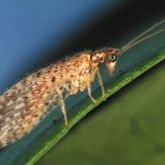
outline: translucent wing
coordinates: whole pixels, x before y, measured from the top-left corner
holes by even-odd
[[[54,96],[54,94],[52,88],[52,82],[50,81],[51,77],[47,74],[42,73],[42,77],[40,72],[39,72],[29,76],[25,79],[21,81],[6,92],[1,96],[0,97],[0,146],[1,148],[15,141],[23,136],[29,132],[32,128],[36,126],[43,117],[49,108],[48,108]]]

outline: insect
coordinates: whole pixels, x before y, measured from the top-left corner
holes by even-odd
[[[65,94],[71,95],[75,95],[79,91],[83,92],[83,91],[87,90],[89,97],[94,104],[96,103],[96,99],[92,97],[91,85],[97,75],[98,81],[101,88],[103,98],[105,96],[105,92],[102,77],[99,69],[99,65],[104,62],[111,77],[113,75],[118,58],[125,52],[134,46],[147,39],[161,32],[165,31],[165,29],[162,29],[150,34],[151,35],[143,36],[145,35],[156,27],[165,22],[165,20],[162,20],[154,25],[138,36],[125,45],[121,49],[111,48],[107,48],[95,51],[87,51],[81,52],[74,56],[65,59],[40,70],[26,77],[13,86],[4,93],[0,98],[0,149],[14,142],[22,137],[33,129],[47,114],[51,110],[54,105],[58,105],[60,108],[63,115],[64,119],[65,126],[68,126],[68,122],[64,98]]]

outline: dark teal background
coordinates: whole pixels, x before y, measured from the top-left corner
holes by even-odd
[[[121,41],[121,36],[125,37],[125,35],[129,30],[135,36],[136,34],[133,29],[138,25],[148,26],[148,22],[156,22],[159,17],[164,15],[164,9],[165,3],[161,0],[153,0],[149,1],[137,0],[108,0],[110,1],[102,0],[103,1],[97,0],[84,1],[78,0],[63,1],[57,0],[31,0],[25,1],[17,0],[13,1],[9,0],[1,0],[0,3],[0,92],[1,94],[8,88],[26,75],[41,67],[49,64],[55,61],[59,58],[78,51],[86,49],[96,49],[102,47],[109,46],[118,47],[127,42],[127,40]],[[129,36],[131,39],[133,36]]]
[[[128,0],[113,0],[109,1],[89,0],[91,1],[71,0],[67,1],[67,0],[62,1],[58,0],[30,0],[26,1],[18,0],[10,1],[12,0],[1,0],[0,3],[0,78],[0,93],[24,76],[28,73],[34,69],[38,69],[36,65],[42,63],[46,64],[51,62],[47,58],[55,59],[59,50],[62,49],[65,44],[75,38],[87,28],[92,23],[99,19],[103,18],[107,10],[113,10],[114,7],[121,5],[121,3]],[[53,55],[48,54],[49,51],[53,51]],[[85,47],[80,48],[84,49]]]

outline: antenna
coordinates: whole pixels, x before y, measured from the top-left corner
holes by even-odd
[[[165,28],[159,30],[148,35],[147,34],[157,27],[164,23],[165,23],[165,19],[162,20],[156,23],[152,26],[150,27],[146,30],[133,39],[121,48],[122,52],[125,52],[131,48],[146,40],[160,33],[165,32]]]

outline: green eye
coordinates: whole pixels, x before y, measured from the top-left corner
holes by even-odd
[[[113,62],[117,61],[117,56],[115,55],[111,55],[107,58],[111,61],[109,62]]]

